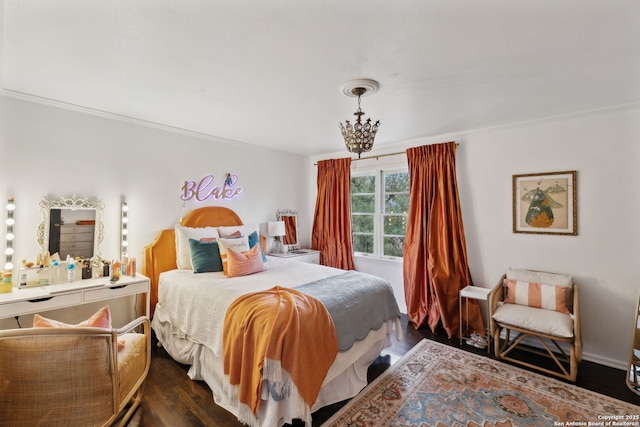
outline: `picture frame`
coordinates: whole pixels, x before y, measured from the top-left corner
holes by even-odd
[[[577,235],[577,182],[576,171],[562,171],[513,175],[513,233],[545,234],[558,235]]]

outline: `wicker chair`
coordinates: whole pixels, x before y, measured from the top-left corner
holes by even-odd
[[[61,328],[29,328],[0,331],[0,412],[3,426],[105,426],[119,422],[121,426],[126,424],[140,404],[144,382],[150,366],[150,321],[144,315],[120,329],[67,327]],[[124,342],[124,348],[118,351],[118,341]]]
[[[489,305],[491,321],[490,327],[493,338],[496,357],[574,382],[577,378],[577,371],[582,353],[579,308],[578,288],[570,276],[551,273],[517,269],[509,269],[508,273],[502,276],[499,282],[489,295]],[[546,283],[550,285],[571,287],[566,299],[569,314],[543,308],[536,308],[524,305],[503,303],[506,296],[504,279],[527,282]],[[551,364],[534,364],[531,360],[511,352],[516,349],[539,355],[551,359]],[[504,330],[505,339],[501,343],[500,337]],[[539,344],[539,349],[529,344]],[[563,346],[568,346],[568,355]]]

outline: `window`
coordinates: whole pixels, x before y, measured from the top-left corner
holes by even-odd
[[[401,258],[403,253],[407,214],[409,206],[409,178],[407,170],[386,171],[379,171],[354,174],[351,179],[351,197],[352,225],[354,252],[358,254],[394,258]]]

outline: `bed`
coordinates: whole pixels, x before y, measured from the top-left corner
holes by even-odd
[[[398,307],[389,284],[378,277],[288,259],[265,256],[264,272],[229,278],[222,272],[195,273],[195,260],[192,269],[179,268],[180,247],[176,242],[176,229],[181,235],[181,228],[170,230],[162,230],[151,245],[145,247],[143,272],[151,281],[150,301],[153,327],[159,342],[175,361],[189,366],[188,375],[192,380],[204,380],[211,389],[215,403],[234,414],[243,423],[256,426],[280,426],[299,418],[311,426],[311,413],[324,406],[353,397],[367,384],[367,369],[385,347],[390,346],[393,329],[401,340]],[[330,356],[330,362],[313,403],[302,404],[296,385],[302,385],[302,380],[294,384],[295,393],[283,392],[266,373],[258,390],[258,407],[252,412],[238,397],[238,389],[234,389],[226,372],[230,356],[226,353],[230,332],[227,323],[238,302],[275,291],[307,297],[313,301],[320,301],[335,327],[337,350],[335,357]],[[180,225],[192,229],[212,227],[229,231],[238,228],[236,235],[245,233],[241,219],[234,211],[223,207],[205,207],[194,210],[184,217]],[[307,353],[299,357],[298,363],[312,360],[309,365],[317,363],[317,358],[322,358],[326,345],[300,344]],[[315,339],[315,334],[298,334],[310,343]],[[265,254],[265,239],[260,235],[259,244]]]

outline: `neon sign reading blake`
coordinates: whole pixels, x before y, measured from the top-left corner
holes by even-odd
[[[214,186],[214,175],[208,175],[202,178],[199,182],[187,180],[182,187],[182,193],[180,198],[185,201],[190,200],[194,198],[200,202],[209,198],[220,200],[230,199],[238,196],[242,194],[244,190],[236,185],[238,179],[237,175],[227,174],[226,177],[221,186]]]

